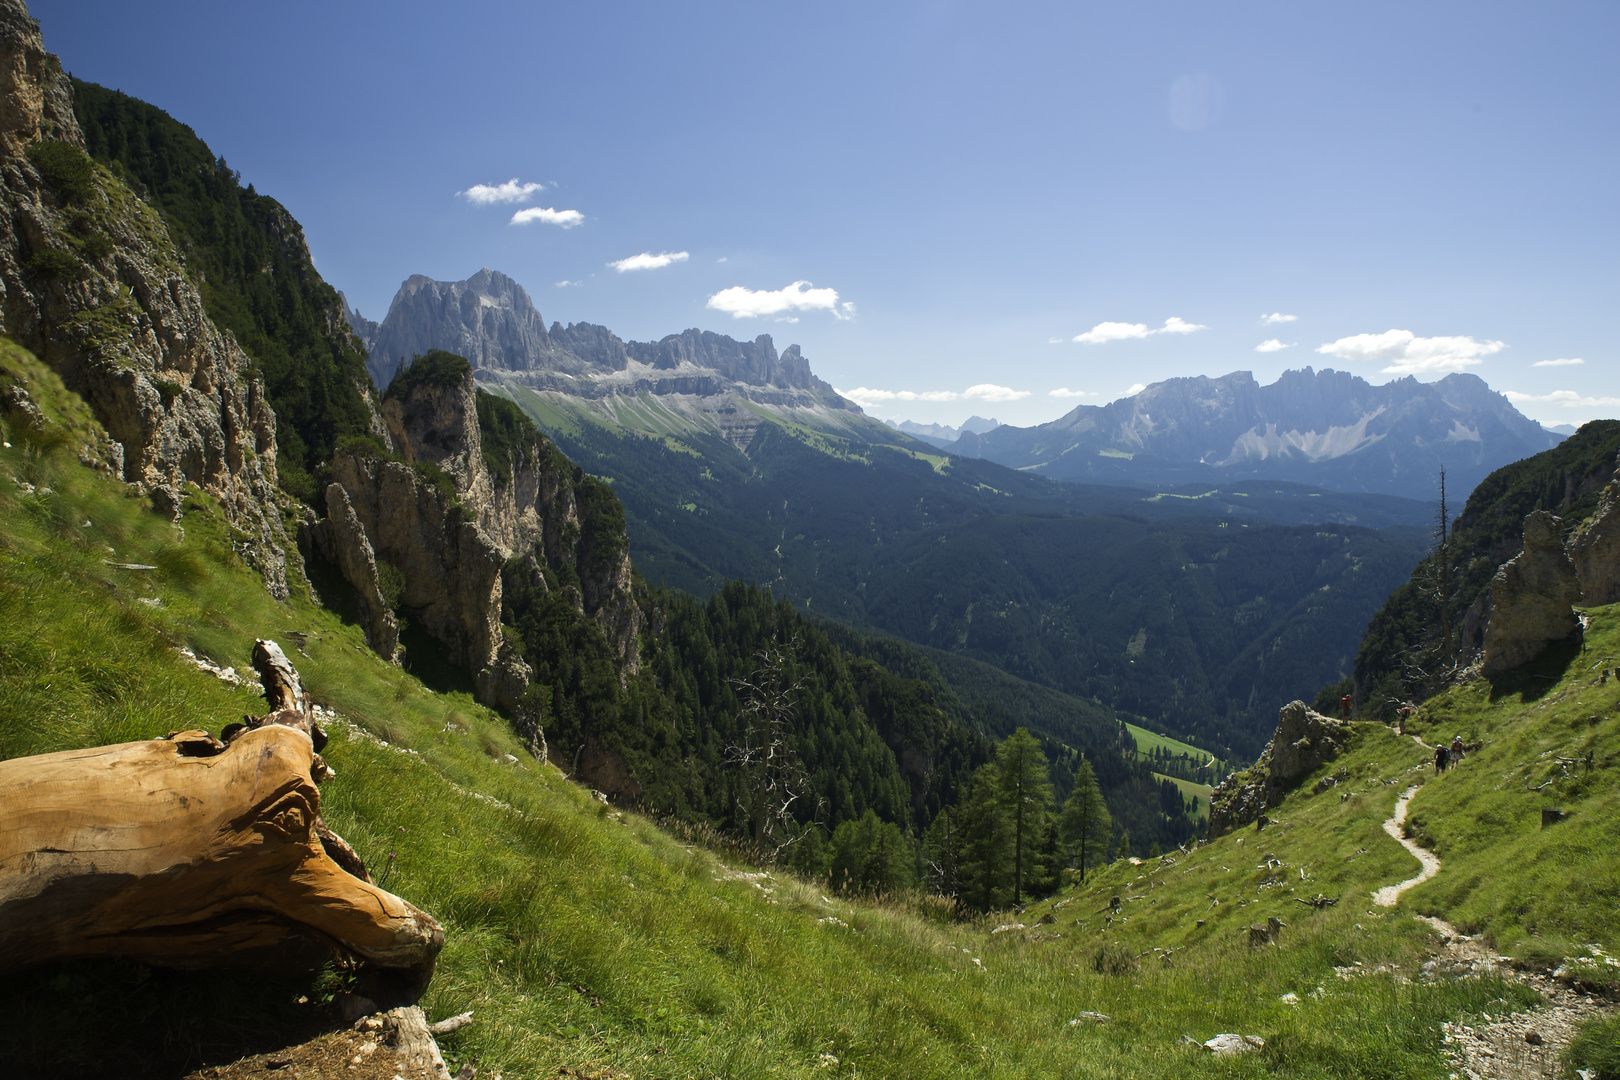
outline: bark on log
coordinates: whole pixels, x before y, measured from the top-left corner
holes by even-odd
[[[412,904],[347,871],[326,850],[313,771],[317,759],[311,724],[300,710],[301,725],[290,715],[238,733],[225,748],[203,731],[187,731],[162,739],[0,761],[0,972],[48,960],[120,955],[166,966],[201,966],[246,962],[308,963],[333,947],[400,974],[405,995],[424,989],[444,940],[440,924]]]

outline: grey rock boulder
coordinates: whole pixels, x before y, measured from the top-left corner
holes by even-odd
[[[1212,839],[1260,819],[1264,810],[1279,805],[1285,794],[1310,773],[1339,754],[1349,743],[1351,724],[1313,711],[1298,699],[1281,708],[1276,733],[1253,767],[1228,777],[1211,793],[1208,837]]]
[[[1500,568],[1492,581],[1490,614],[1484,633],[1481,671],[1487,675],[1510,670],[1535,658],[1550,645],[1573,636],[1580,627],[1572,606],[1581,601],[1581,588],[1575,566],[1562,545],[1560,519],[1545,511],[1536,511],[1525,517],[1524,546],[1520,554]]]

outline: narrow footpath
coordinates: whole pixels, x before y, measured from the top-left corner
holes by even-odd
[[[1479,935],[1465,935],[1439,917],[1413,915],[1436,930],[1440,947],[1422,967],[1423,979],[1497,976],[1522,983],[1536,990],[1545,1004],[1533,1011],[1496,1017],[1482,1013],[1483,1024],[1443,1023],[1447,1057],[1457,1069],[1458,1080],[1555,1080],[1562,1075],[1558,1058],[1584,1020],[1618,1011],[1614,1001],[1582,993],[1544,973],[1515,969],[1509,958],[1495,954]],[[1394,907],[1403,892],[1434,877],[1442,867],[1438,856],[1402,835],[1409,804],[1419,787],[1413,784],[1397,800],[1392,816],[1383,823],[1383,829],[1421,863],[1421,873],[1404,881],[1378,889],[1372,894],[1375,906]]]

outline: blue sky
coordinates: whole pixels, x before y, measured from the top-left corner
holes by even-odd
[[[1470,370],[1549,425],[1620,414],[1616,337],[1620,6],[1609,4],[988,3],[734,4],[113,3],[102,0],[34,0],[47,45],[77,75],[162,106],[303,222],[321,273],[375,319],[410,273],[457,280],[489,265],[524,283],[547,321],[593,321],[642,340],[693,327],[800,344],[816,372],[884,418],[958,423],[973,412],[1027,425],[1167,377],[1251,370],[1263,381],[1304,364],[1352,370],[1374,382]]]

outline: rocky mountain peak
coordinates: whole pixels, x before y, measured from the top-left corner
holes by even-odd
[[[537,356],[548,355],[552,350],[544,321],[524,289],[505,275],[486,267],[462,282],[440,282],[420,274],[406,278],[371,344],[371,371],[377,386],[386,387],[402,362],[438,349],[466,357],[478,368],[527,370]]]
[[[462,282],[440,282],[418,274],[405,281],[373,338],[370,367],[379,385],[385,385],[408,359],[437,348],[469,358],[479,383],[602,402],[644,394],[679,400],[682,413],[701,416],[737,445],[746,446],[759,425],[758,415],[735,399],[780,408],[808,408],[847,415],[855,410],[826,383],[815,376],[797,344],[778,351],[769,333],[746,342],[695,327],[652,342],[625,341],[605,327],[590,323],[553,323],[548,331],[524,288],[507,276],[486,267]]]

